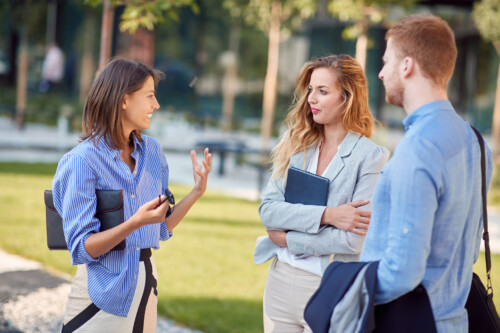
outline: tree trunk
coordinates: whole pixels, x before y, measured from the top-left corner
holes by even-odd
[[[278,68],[280,34],[281,14],[281,2],[278,0],[272,1],[271,22],[269,33],[268,62],[264,86],[263,99],[263,112],[261,124],[261,138],[262,142],[261,155],[261,165],[263,166],[267,164],[269,160],[269,146],[272,133],[274,113],[276,101]]]
[[[223,116],[222,123],[223,130],[226,132],[232,131],[233,116],[234,112],[234,104],[236,93],[235,87],[237,80],[237,68],[236,63],[232,63],[227,66],[223,80],[222,85],[222,91],[223,99],[222,112]],[[236,55],[229,50],[231,57],[236,58]]]
[[[233,18],[233,23],[229,38],[229,50],[227,58],[227,63],[225,64],[226,70],[222,85],[223,102],[222,113],[223,113],[222,126],[224,131],[229,132],[233,129],[233,125],[234,103],[237,91],[236,92],[237,72],[237,64],[240,35],[240,20],[237,18]]]
[[[148,30],[144,28],[138,28],[135,33],[131,34],[131,44],[128,51],[128,57],[132,60],[136,61],[141,62],[151,67],[154,67],[154,36],[153,32]]]
[[[81,61],[80,76],[80,84],[79,99],[81,104],[84,104],[90,87],[93,81],[94,77],[95,66],[93,58],[94,46],[94,37],[95,33],[96,19],[94,14],[88,15],[85,23],[84,34],[84,48],[82,57]]]
[[[23,25],[22,29],[20,34],[21,38],[18,57],[17,79],[16,96],[16,122],[18,129],[22,129],[24,126],[25,117],[27,101],[27,92],[28,70],[28,55],[27,44],[26,27]]]
[[[114,10],[114,6],[110,5],[110,0],[103,0],[103,10],[101,30],[100,56],[99,59],[99,70],[102,70],[103,68],[108,62],[111,57],[111,53],[113,30]]]
[[[499,65],[497,77],[497,84],[495,98],[493,117],[492,129],[493,153],[493,157],[495,161],[498,157],[499,151],[500,129],[500,65]],[[493,42],[498,54],[500,55],[500,42]]]
[[[367,56],[368,36],[368,22],[366,17],[363,17],[362,21],[359,23],[360,33],[357,39],[356,44],[356,59],[359,63],[363,70],[366,72],[366,60]]]

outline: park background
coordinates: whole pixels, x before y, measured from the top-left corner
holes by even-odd
[[[412,13],[432,13],[445,19],[454,31],[459,52],[455,72],[449,85],[449,96],[458,113],[482,132],[498,158],[495,107],[499,62],[500,0],[471,1],[311,0],[172,0],[139,1],[58,0],[0,0],[0,151],[10,155],[0,161],[0,249],[40,262],[52,273],[71,277],[75,271],[66,252],[50,251],[46,248],[42,192],[50,187],[56,164],[43,157],[54,153],[57,157],[76,144],[85,97],[97,70],[113,56],[122,56],[145,62],[167,73],[166,79],[159,85],[157,95],[161,108],[154,117],[150,134],[162,142],[167,159],[208,144],[214,149],[213,186],[175,231],[175,236],[154,254],[159,273],[159,313],[181,324],[207,332],[262,332],[262,298],[268,265],[253,265],[253,251],[256,237],[265,233],[258,216],[258,194],[269,175],[266,157],[284,128],[283,121],[291,102],[296,76],[304,62],[311,58],[336,53],[346,53],[354,56],[362,63],[369,81],[370,107],[379,122],[375,141],[392,149],[402,137],[404,112],[385,103],[383,86],[377,75],[382,65],[381,58],[385,47],[384,34],[399,18]],[[65,56],[64,79],[49,92],[39,91],[47,45],[58,44]],[[179,200],[188,192],[188,182],[172,173],[173,190]],[[496,174],[490,192],[490,206],[500,206],[500,182]],[[500,285],[500,257],[494,254],[493,287]],[[252,182],[253,190],[242,191],[238,183]],[[485,276],[482,257],[474,269]],[[31,152],[32,159],[19,158],[19,152]],[[40,132],[51,133],[52,137],[36,137]]]

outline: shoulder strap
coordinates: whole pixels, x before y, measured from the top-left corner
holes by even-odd
[[[482,194],[483,216],[483,236],[485,251],[486,272],[487,276],[487,294],[493,294],[490,274],[491,268],[491,257],[489,243],[488,221],[487,210],[486,187],[485,152],[484,145],[484,141],[481,135],[477,129],[471,126],[477,137],[480,146],[481,152],[481,167],[482,189]]]

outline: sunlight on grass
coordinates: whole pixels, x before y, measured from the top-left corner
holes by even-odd
[[[262,332],[262,298],[269,265],[254,265],[253,252],[256,238],[265,233],[258,216],[258,203],[229,197],[208,191],[174,231],[174,237],[161,244],[161,249],[153,252],[159,278],[159,313],[187,326],[208,332]],[[0,164],[0,182],[2,186],[0,193],[0,209],[2,216],[0,227],[0,248],[5,250],[42,263],[48,267],[65,274],[74,275],[76,269],[70,265],[69,253],[65,251],[49,251],[46,246],[45,225],[45,208],[43,200],[43,189],[50,189],[55,165]],[[175,185],[170,188],[178,201],[188,193],[189,188]]]
[[[258,203],[229,197],[208,190],[206,195],[195,205],[183,221],[174,231],[174,237],[161,244],[161,249],[154,252],[159,280],[159,313],[179,323],[208,333],[241,332],[262,332],[262,300],[269,264],[257,265],[253,264],[253,253],[256,238],[265,233],[258,216]],[[37,261],[60,273],[73,275],[76,270],[70,263],[68,251],[49,251],[46,246],[45,225],[45,209],[43,201],[43,190],[51,188],[52,177],[55,170],[55,164],[44,164],[0,163],[0,209],[2,220],[0,224],[0,249]],[[500,310],[500,255],[492,255],[493,288],[496,292],[495,303]],[[170,188],[178,201],[188,193],[189,188],[175,185]],[[485,283],[484,253],[473,268]]]

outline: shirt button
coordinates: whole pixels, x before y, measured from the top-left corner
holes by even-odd
[[[408,234],[409,230],[408,228],[404,228],[403,231],[404,234]]]
[[[135,198],[135,195],[133,194],[132,193],[131,198]]]
[[[140,248],[138,247],[135,249],[138,251],[140,251]]]

